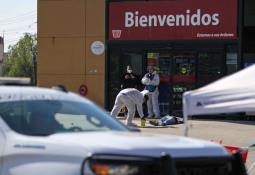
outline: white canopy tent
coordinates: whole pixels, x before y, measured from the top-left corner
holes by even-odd
[[[255,112],[255,65],[253,65],[229,76],[223,78],[210,84],[196,90],[188,91],[183,94],[183,112],[185,125],[184,134],[186,137],[188,134],[188,126],[187,122],[188,116],[196,115],[211,114],[231,113],[242,112]]]

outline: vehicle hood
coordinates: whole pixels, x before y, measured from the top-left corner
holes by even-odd
[[[72,147],[82,147],[91,153],[101,153],[137,155],[155,156],[159,156],[163,153],[167,153],[174,157],[194,157],[221,156],[228,155],[227,151],[221,145],[210,142],[195,139],[184,137],[165,135],[152,134],[131,132],[94,132],[86,133],[80,132],[82,133],[73,133],[55,134],[49,137],[50,140],[54,142],[64,142]],[[77,150],[72,150],[73,155]]]

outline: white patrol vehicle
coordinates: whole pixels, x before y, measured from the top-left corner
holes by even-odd
[[[144,134],[139,132],[133,132],[120,123],[90,101],[71,92],[43,88],[19,86],[0,86],[0,175],[168,175],[237,175],[246,174],[245,169],[239,154],[231,155],[227,152],[223,146],[214,143],[182,137],[173,136]]]

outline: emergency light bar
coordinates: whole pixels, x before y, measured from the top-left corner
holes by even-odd
[[[21,86],[27,86],[31,85],[31,80],[30,78],[18,77],[0,77],[0,85],[6,85]]]

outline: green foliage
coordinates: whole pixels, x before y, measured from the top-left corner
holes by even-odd
[[[11,46],[9,46],[9,49],[8,58],[5,60],[3,70],[3,76],[18,77],[30,77],[34,81],[35,73],[33,57],[36,58],[37,52],[37,40],[36,35],[34,35],[26,33],[15,45]]]

